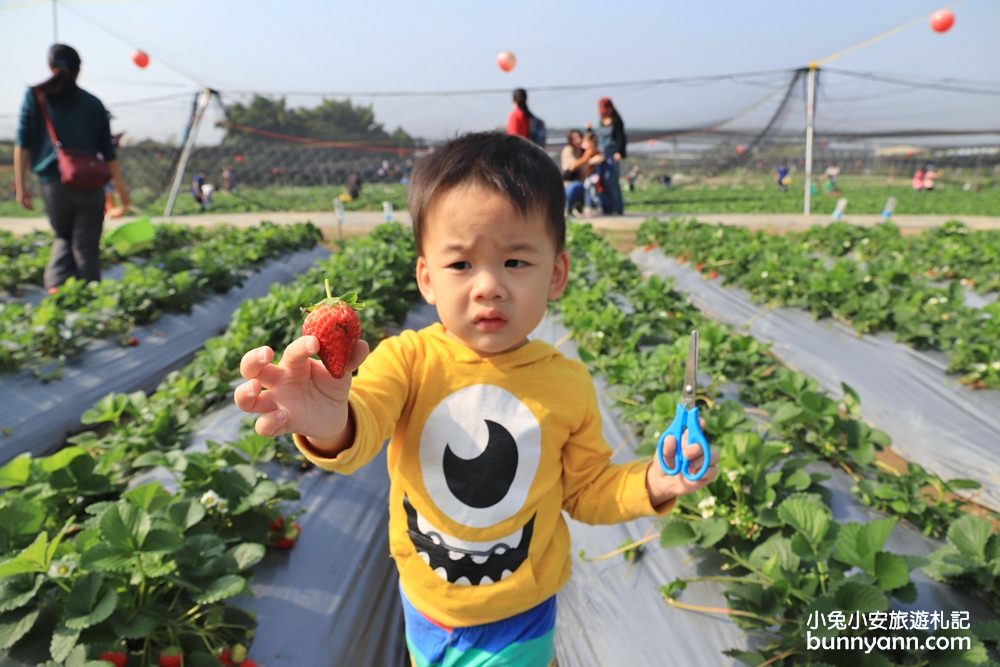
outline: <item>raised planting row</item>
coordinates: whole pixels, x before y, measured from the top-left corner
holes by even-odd
[[[6,230],[0,230],[0,259],[3,263],[3,270],[0,274],[0,288],[16,297],[20,295],[20,290],[27,286],[41,286],[45,267],[51,252],[52,236],[50,232],[34,231],[24,235],[16,235]],[[160,255],[203,241],[218,233],[217,228],[200,228],[172,223],[156,224],[154,238],[148,245],[132,252],[124,253],[102,237],[100,250],[102,266],[106,267],[131,258],[146,258],[155,263]]]
[[[888,184],[884,178],[848,176],[839,178],[840,193],[812,196],[811,211],[818,215],[829,215],[833,213],[841,196],[848,199],[847,215],[881,215],[889,196],[897,198],[895,213],[900,216],[919,215],[1000,215],[1000,189],[994,182],[974,190],[966,191],[959,185],[938,182],[939,187],[931,192],[914,191],[907,180]],[[663,212],[695,214],[748,213],[801,214],[803,201],[802,179],[794,177],[794,182],[787,192],[779,191],[773,179],[766,176],[739,183],[695,184],[666,188],[653,183],[638,186],[635,192],[625,192],[626,209],[633,211]]]
[[[882,256],[899,254],[903,256],[913,271],[936,281],[956,281],[963,286],[984,294],[1000,290],[1000,230],[971,230],[963,223],[954,220],[920,234],[903,236],[897,226],[891,222],[871,227],[862,227],[841,222],[815,226],[798,235],[813,248],[831,257],[848,257],[860,262],[867,262]]]
[[[986,664],[986,645],[1000,641],[1000,622],[973,618],[970,652],[933,655],[921,649],[896,649],[883,653],[810,651],[804,642],[811,613],[885,612],[894,605],[914,603],[917,591],[910,577],[914,568],[978,597],[1000,614],[1000,538],[990,520],[963,513],[952,492],[979,487],[966,479],[945,482],[910,463],[904,475],[891,472],[876,464],[875,453],[890,444],[886,435],[861,422],[859,400],[847,386],[840,402],[821,392],[810,379],[781,366],[758,341],[701,317],[660,277],[644,280],[635,266],[587,227],[573,227],[569,243],[575,268],[569,289],[559,306],[564,323],[573,331],[581,359],[609,381],[616,406],[641,439],[640,453],[650,453],[660,432],[670,423],[678,398],[691,328],[700,330],[700,371],[711,379],[700,398],[710,440],[720,451],[720,477],[705,489],[681,499],[676,510],[662,522],[659,538],[664,547],[685,545],[703,549],[706,559],[719,565],[718,572],[665,584],[662,593],[672,606],[725,614],[751,634],[751,652],[729,651],[729,655],[749,664],[925,664],[933,657],[959,661],[950,664]],[[853,495],[866,504],[893,516],[864,523],[836,523],[827,501],[822,461],[842,469],[854,480]],[[927,535],[947,537],[949,543],[927,558],[889,552],[884,547],[896,521],[907,520]],[[693,608],[678,599],[685,586],[702,580],[724,584],[728,609]],[[721,390],[737,391],[741,402],[717,400]],[[899,630],[887,634],[929,634],[925,631]],[[865,634],[865,626],[859,632],[846,629],[839,634]]]
[[[321,237],[319,230],[310,223],[282,226],[266,223],[250,228],[219,227],[194,244],[167,250],[157,256],[157,261],[140,264],[127,264],[120,280],[108,279],[91,283],[71,279],[62,285],[57,293],[46,297],[37,304],[10,302],[0,304],[0,372],[11,372],[27,367],[37,374],[48,373],[79,352],[88,341],[117,336],[123,345],[133,343],[130,332],[134,326],[153,322],[164,312],[188,312],[195,301],[213,293],[224,293],[243,282],[249,270],[272,258],[300,249],[314,247]],[[181,238],[185,235],[170,232],[167,238]]]
[[[258,466],[279,456],[280,446],[252,434],[231,445],[209,444],[205,452],[183,452],[196,417],[229,397],[241,356],[247,350],[266,344],[280,350],[300,333],[302,305],[318,301],[324,280],[362,292],[371,305],[360,313],[367,339],[379,340],[387,323],[401,321],[415,297],[412,236],[397,225],[387,225],[354,242],[291,285],[275,287],[267,297],[243,304],[223,336],[209,340],[188,366],[169,375],[152,395],[108,395],[84,417],[95,429],[73,437],[69,446],[45,458],[18,457],[0,469],[0,552],[0,649],[29,664],[76,665],[114,651],[131,666],[151,666],[175,649],[184,654],[183,664],[190,667],[217,666],[224,651],[232,658],[251,642],[255,618],[225,602],[245,592],[253,566],[263,558],[266,545],[284,549],[294,544],[296,528],[286,504],[298,496],[293,483],[275,483]],[[150,482],[127,488],[134,477],[153,465],[167,469],[173,483]]]
[[[931,279],[914,271],[910,257],[897,253],[874,256],[863,264],[843,257],[831,263],[815,255],[812,246],[799,236],[779,236],[733,227],[700,223],[694,220],[680,221],[646,220],[639,229],[638,242],[659,245],[666,254],[693,265],[712,279],[716,277],[747,290],[755,299],[768,305],[804,308],[818,318],[834,317],[863,333],[892,331],[897,339],[918,349],[935,349],[949,353],[949,372],[961,375],[961,381],[975,387],[1000,387],[1000,302],[975,309],[964,305],[963,287],[957,281],[942,287]]]

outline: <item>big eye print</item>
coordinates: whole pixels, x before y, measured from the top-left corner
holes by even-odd
[[[512,516],[522,509],[538,468],[540,455],[541,435],[537,419],[519,399],[505,389],[491,385],[474,385],[459,390],[440,403],[426,421],[420,443],[420,462],[423,481],[430,498],[441,511],[456,522],[472,528],[488,528]]]
[[[443,469],[448,488],[457,499],[472,507],[479,508],[486,508],[497,504],[506,496],[513,482],[517,471],[518,457],[517,444],[507,429],[491,420],[485,420],[489,434],[486,447],[480,455],[470,460],[463,459],[453,453],[449,445],[445,447]]]
[[[431,501],[446,515],[469,529],[489,528],[515,515],[522,510],[539,465],[541,437],[539,424],[529,409],[510,392],[492,385],[475,385],[460,390],[440,403],[426,421],[420,443],[420,459],[423,482]],[[414,508],[405,494],[403,501],[409,535],[418,554],[439,577],[456,585],[489,585],[511,576],[526,559],[533,534],[534,516],[530,517],[512,532],[495,539],[476,541],[455,536],[434,525]]]

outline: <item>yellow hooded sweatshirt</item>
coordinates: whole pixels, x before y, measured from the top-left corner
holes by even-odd
[[[374,458],[388,439],[390,553],[397,564],[404,594],[417,609],[437,622],[458,627],[498,621],[530,609],[556,593],[570,576],[569,531],[561,510],[586,523],[607,524],[670,511],[674,500],[654,509],[644,484],[648,460],[625,465],[611,464],[611,450],[603,438],[595,389],[586,367],[538,340],[505,354],[484,358],[446,333],[440,323],[385,339],[367,358],[353,381],[349,401],[356,428],[354,443],[334,458],[323,457],[298,435],[295,443],[309,460],[327,470],[349,474]]]

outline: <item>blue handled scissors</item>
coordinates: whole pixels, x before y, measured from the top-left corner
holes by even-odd
[[[687,480],[694,481],[700,480],[705,474],[710,464],[710,449],[709,444],[701,429],[699,421],[699,411],[696,403],[697,387],[698,331],[694,329],[691,334],[689,351],[686,363],[681,401],[677,405],[675,416],[672,422],[659,438],[656,451],[656,457],[664,473],[671,476],[681,473]],[[703,456],[700,469],[693,475],[690,470],[690,460],[684,457],[682,446],[682,435],[686,429],[688,436],[688,445],[696,444],[701,447]],[[667,436],[674,436],[676,443],[673,467],[669,466],[664,456],[664,442]]]

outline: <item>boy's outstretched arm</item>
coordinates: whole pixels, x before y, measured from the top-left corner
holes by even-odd
[[[718,448],[710,448],[710,464],[703,477],[697,481],[690,481],[681,474],[666,475],[655,458],[649,463],[646,473],[646,488],[653,506],[658,507],[680,496],[693,492],[706,486],[717,477],[719,453]],[[686,445],[687,434],[685,430],[684,435],[684,454],[689,461],[690,471],[699,471],[703,463],[703,451],[698,445]],[[676,439],[672,436],[667,436],[663,445],[664,458],[668,461],[672,461],[675,455]]]
[[[360,340],[352,348],[344,377],[339,379],[333,377],[320,361],[309,358],[319,350],[319,341],[313,336],[303,336],[292,342],[285,350],[279,364],[273,364],[274,352],[268,346],[257,348],[245,354],[240,363],[240,373],[247,381],[237,387],[234,393],[234,400],[239,409],[260,415],[255,422],[256,433],[272,437],[292,432],[304,435],[317,451],[333,456],[351,443],[353,436],[349,417],[348,400],[352,379],[351,373],[366,359],[369,349],[366,341]]]

